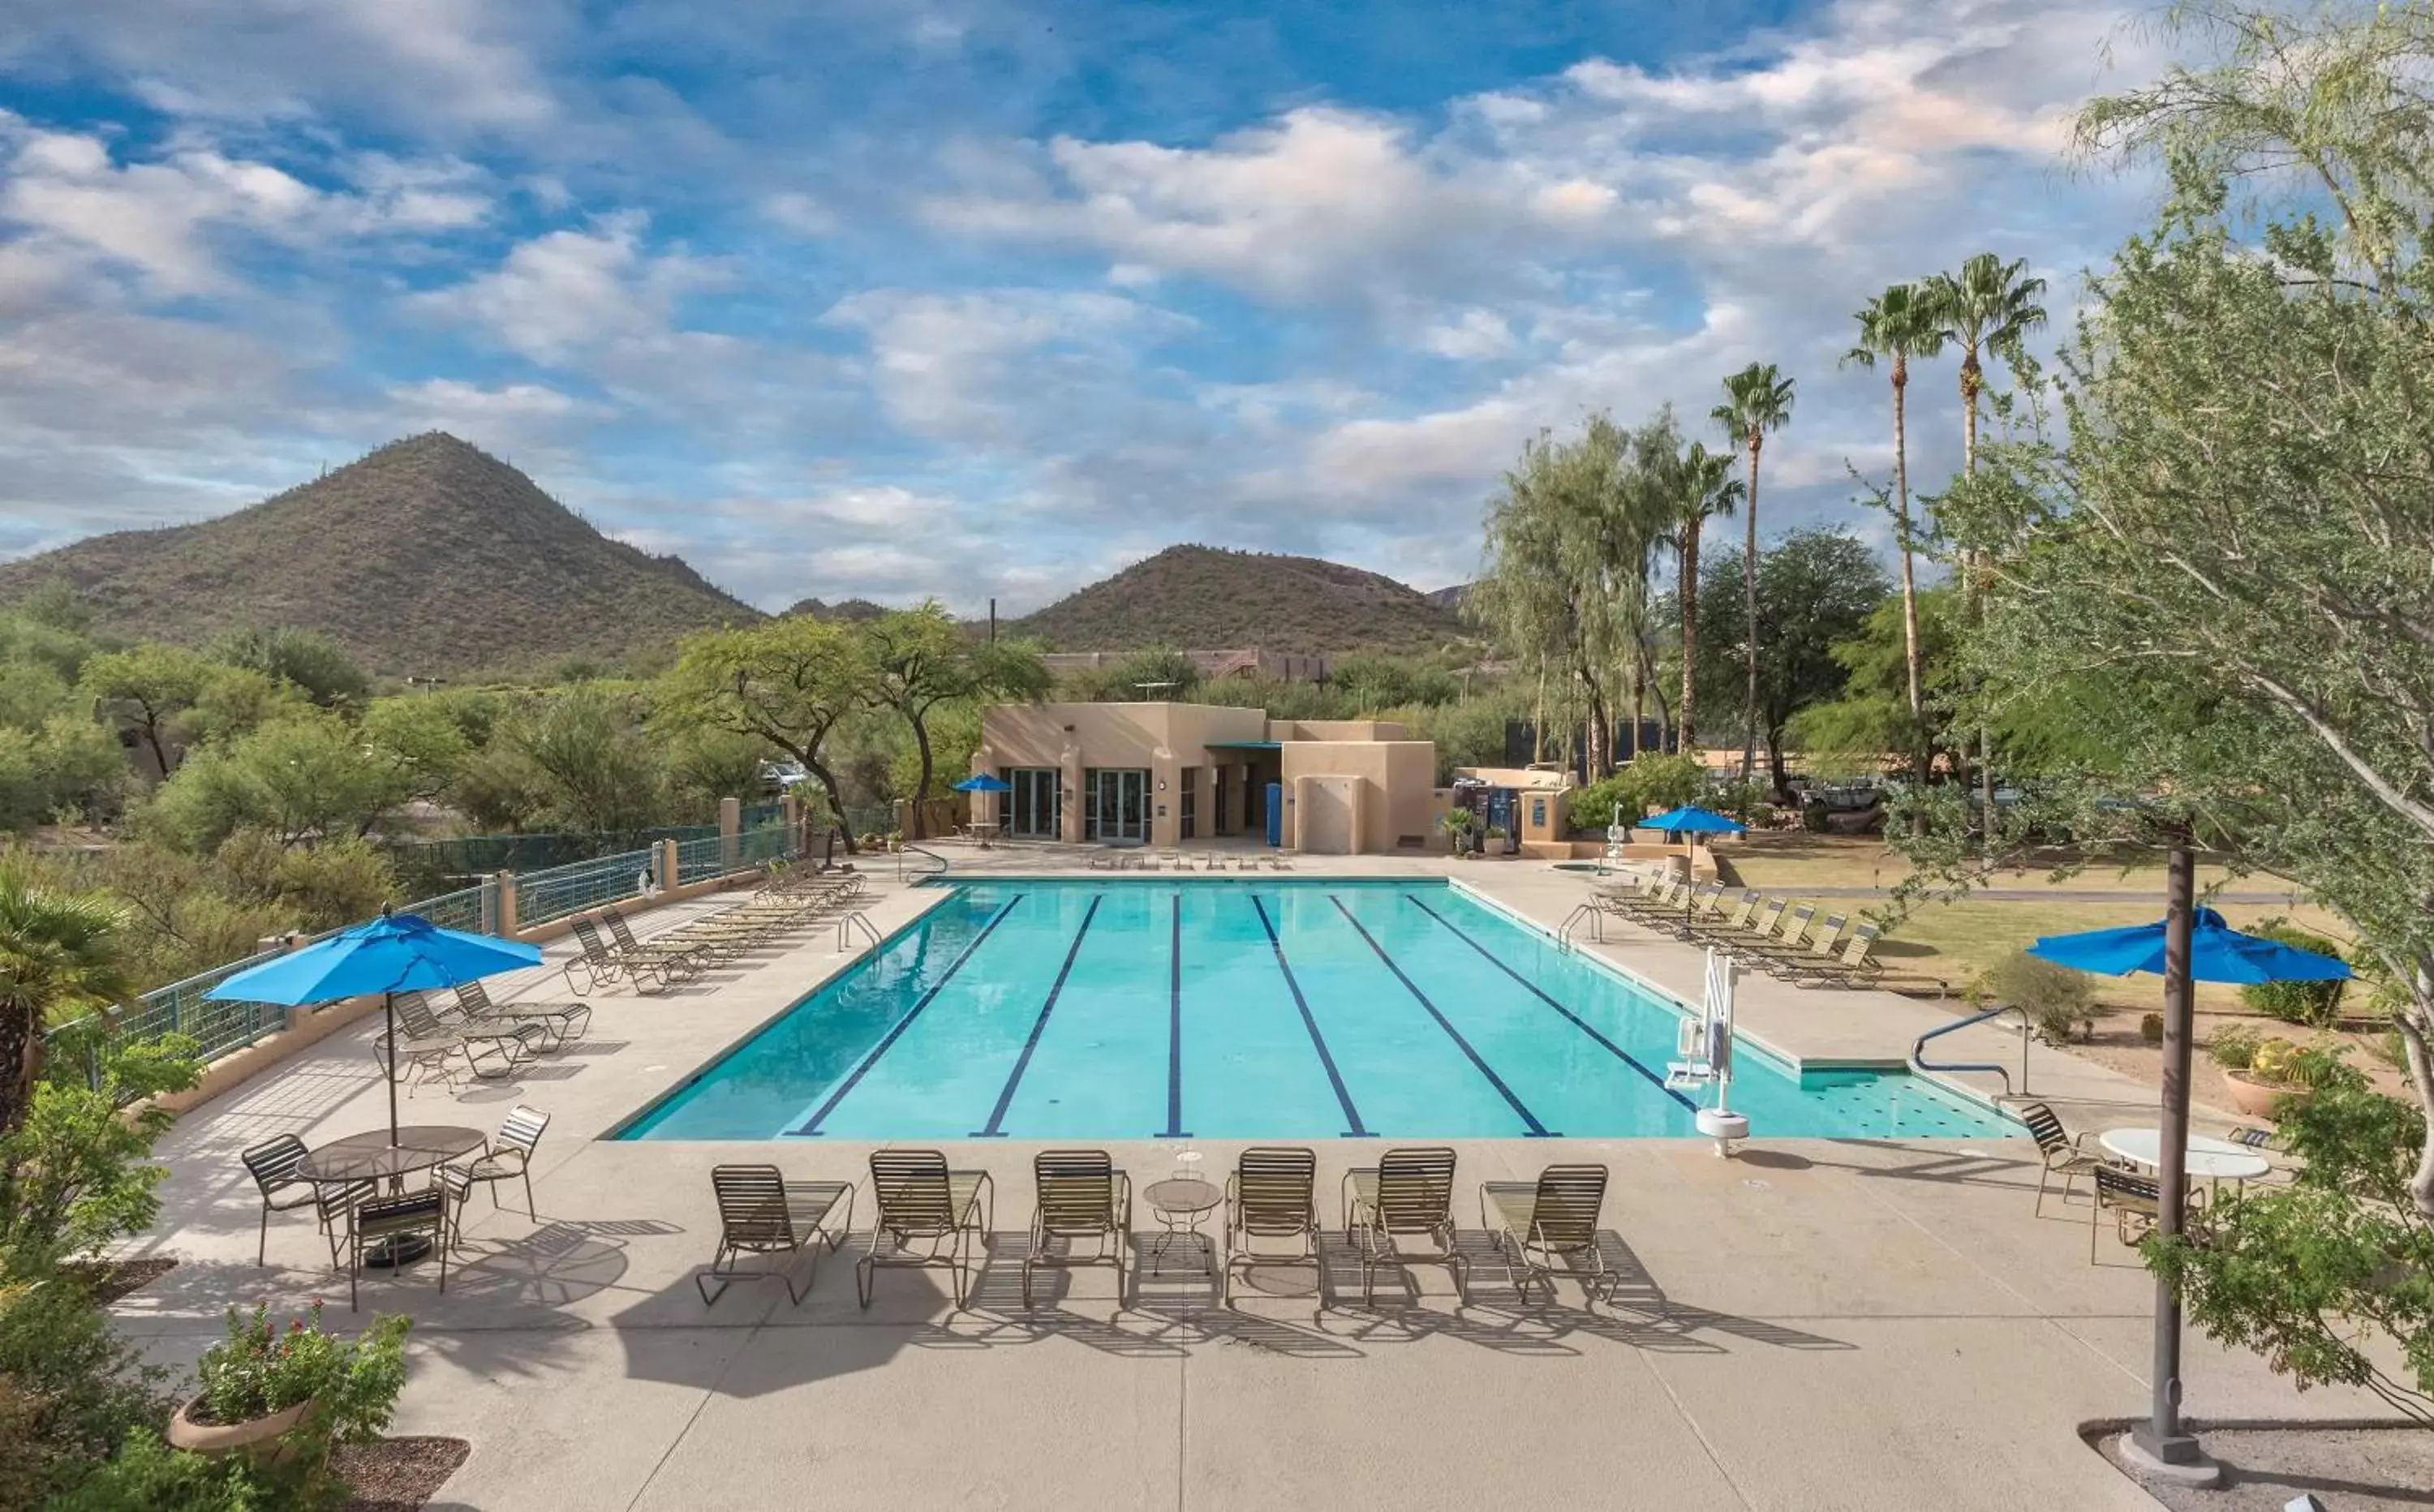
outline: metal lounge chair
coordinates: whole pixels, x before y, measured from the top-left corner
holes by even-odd
[[[1345,1235],[1347,1243],[1358,1249],[1362,1258],[1364,1305],[1374,1305],[1374,1278],[1379,1267],[1442,1263],[1452,1272],[1459,1300],[1467,1302],[1467,1263],[1457,1249],[1451,1206],[1457,1156],[1450,1147],[1394,1148],[1383,1153],[1377,1166],[1352,1169],[1344,1180]],[[1397,1242],[1405,1237],[1426,1239],[1438,1247],[1435,1255],[1405,1255]]]
[[[241,1151],[241,1159],[258,1187],[263,1204],[258,1232],[257,1266],[266,1265],[266,1225],[270,1214],[314,1207],[321,1232],[330,1244],[334,1265],[339,1240],[336,1231],[355,1202],[371,1194],[374,1184],[369,1181],[315,1183],[296,1174],[309,1150],[294,1133],[283,1133]]]
[[[1310,1148],[1261,1147],[1244,1150],[1227,1182],[1224,1298],[1230,1304],[1234,1272],[1262,1265],[1311,1263],[1325,1306],[1324,1269],[1315,1247],[1319,1230],[1314,1198],[1315,1155]],[[1299,1241],[1299,1253],[1282,1255],[1253,1249],[1253,1239],[1288,1239]]]
[[[539,1025],[522,1024],[459,1028],[441,1024],[421,992],[408,991],[394,994],[394,1010],[398,1024],[414,1042],[454,1041],[454,1048],[464,1055],[468,1068],[477,1079],[509,1076],[542,1046],[547,1034]],[[492,1062],[490,1070],[484,1070],[486,1059]]]
[[[359,1279],[366,1251],[381,1242],[427,1234],[438,1253],[438,1291],[445,1293],[450,1230],[450,1193],[444,1185],[436,1183],[424,1189],[397,1196],[366,1198],[354,1207],[350,1227],[349,1243],[351,1312],[359,1306]]]
[[[1774,961],[1774,973],[1797,984],[1832,979],[1840,975],[1835,957],[1842,944],[1842,933],[1847,922],[1845,915],[1828,912],[1812,936],[1808,953],[1800,955],[1783,955]]]
[[[2104,1213],[2114,1214],[2117,1239],[2122,1245],[2134,1245],[2160,1221],[2160,1186],[2158,1179],[2102,1163],[2091,1170],[2095,1198],[2090,1210],[2090,1265],[2097,1265],[2097,1237]],[[2203,1207],[2203,1192],[2192,1187],[2186,1194],[2187,1226],[2194,1228]]]
[[[1552,1300],[1554,1262],[1560,1257],[1577,1274],[1585,1260],[1588,1270],[1584,1280],[1588,1300],[1593,1303],[1600,1289],[1611,1286],[1596,1234],[1608,1172],[1603,1164],[1555,1164],[1545,1167],[1534,1183],[1487,1182],[1481,1187],[1483,1222],[1505,1265],[1508,1281],[1523,1297],[1531,1281],[1544,1285]]]
[[[571,921],[571,928],[577,944],[576,952],[567,960],[562,968],[570,990],[579,996],[613,985],[629,977],[629,964],[609,948],[591,921],[578,916]]]
[[[1786,960],[1798,958],[1808,951],[1806,940],[1817,911],[1815,904],[1800,903],[1790,907],[1774,932],[1759,937],[1744,948],[1760,969],[1772,974],[1778,972]]]
[[[1128,1175],[1114,1167],[1105,1149],[1061,1149],[1042,1151],[1035,1157],[1036,1206],[1029,1249],[1020,1270],[1025,1310],[1033,1306],[1032,1278],[1036,1266],[1069,1268],[1106,1264],[1114,1266],[1118,1278],[1117,1302],[1121,1310],[1126,1287],[1125,1251],[1131,1240],[1132,1197]],[[1091,1240],[1093,1252],[1079,1257],[1069,1250],[1075,1241]],[[1070,1249],[1063,1256],[1049,1252],[1050,1242],[1062,1240]]]
[[[2039,1148],[2042,1165],[2038,1193],[2033,1212],[2039,1217],[2051,1178],[2059,1175],[2064,1179],[2063,1195],[2066,1203],[2074,1181],[2109,1163],[2101,1156],[2084,1147],[2085,1133],[2076,1136],[2068,1135],[2057,1114],[2044,1102],[2022,1103],[2015,1111]]]
[[[776,1276],[786,1285],[791,1303],[797,1305],[815,1282],[820,1243],[836,1251],[850,1228],[854,1189],[849,1182],[787,1182],[775,1164],[721,1164],[711,1172],[720,1215],[720,1235],[711,1265],[694,1278],[706,1306],[713,1305],[735,1278],[753,1273],[742,1270],[737,1264],[746,1255],[786,1258],[778,1266],[758,1271],[760,1277]],[[812,1260],[811,1272],[798,1291],[789,1271],[794,1257],[807,1253]],[[831,1228],[828,1219],[843,1203],[844,1220]],[[715,1291],[706,1283],[717,1280]]]
[[[868,1249],[856,1265],[857,1299],[866,1310],[873,1301],[876,1267],[943,1267],[951,1270],[954,1304],[960,1309],[967,1296],[971,1249],[975,1240],[985,1246],[993,1201],[993,1183],[985,1170],[951,1170],[937,1150],[882,1150],[869,1156],[872,1196],[877,1209]],[[916,1243],[928,1246],[925,1253],[906,1258]]]
[[[495,1209],[500,1207],[496,1188],[500,1182],[521,1180],[527,1193],[527,1218],[538,1219],[530,1176],[530,1162],[552,1115],[523,1104],[513,1108],[499,1130],[475,1158],[451,1166],[471,1181],[490,1186]]]
[[[1821,963],[1825,969],[1824,979],[1835,985],[1850,987],[1869,986],[1907,994],[1921,994],[1931,991],[1939,998],[1949,995],[1949,986],[1943,978],[1887,966],[1872,953],[1882,933],[1877,925],[1864,923],[1858,925],[1830,960]]]
[[[609,948],[629,963],[645,960],[655,962],[664,980],[672,982],[675,978],[697,977],[711,964],[700,948],[680,943],[639,941],[632,933],[620,911],[613,905],[604,909],[598,918],[609,930]]]
[[[542,1025],[557,1044],[581,1037],[587,1029],[591,1011],[591,1005],[581,1002],[518,1002],[502,1005],[491,1000],[483,982],[475,978],[453,989],[457,1011],[466,1020],[503,1022],[529,1021]]]

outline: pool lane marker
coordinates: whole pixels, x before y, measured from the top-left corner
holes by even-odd
[[[1435,921],[1614,1056],[1625,1063],[1684,1107],[1696,1112],[1699,1104],[1679,1091],[1667,1085],[1662,1078],[1499,958],[1469,934],[1435,911],[1415,895],[1406,893],[1405,900]]]
[[[971,1134],[973,1138],[1003,1137],[1003,1123],[1057,1000],[1071,974],[1083,943],[1106,894],[1094,895],[1009,1077],[999,1096],[986,1126]]]
[[[1188,1139],[1191,1135],[1181,1128],[1182,1111],[1182,943],[1181,895],[1179,891],[1171,896],[1170,1043],[1168,1077],[1168,1110],[1165,1129],[1156,1137],[1167,1139]]]
[[[786,1132],[791,1137],[821,1137],[819,1127],[945,987],[1025,894],[1018,894],[1003,905],[955,958],[941,976],[897,1022],[802,1125]]]
[[[1528,1130],[1527,1138],[1562,1137],[1547,1130],[1513,1091],[1355,917],[1339,895],[1329,893],[1329,901],[1380,959],[1521,1119]]]
[[[1276,928],[1259,896],[1250,898],[1285,981],[1349,1127],[1342,1137],[1375,1137],[1374,1132],[1365,1127],[1317,1025],[1291,966]]]

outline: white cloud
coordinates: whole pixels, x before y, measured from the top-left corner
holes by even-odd
[[[678,302],[686,294],[723,282],[724,275],[711,264],[680,253],[654,254],[643,246],[644,219],[636,213],[608,217],[591,229],[556,230],[518,244],[496,269],[452,286],[413,297],[415,305],[428,313],[473,327],[506,348],[540,365],[563,365],[584,353],[638,343],[659,346],[668,340]]]

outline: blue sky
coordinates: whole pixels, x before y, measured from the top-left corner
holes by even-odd
[[[2114,8],[2070,4],[582,4],[558,0],[92,0],[0,15],[0,553],[234,509],[403,433],[441,427],[508,457],[608,532],[684,557],[738,596],[773,608],[808,595],[1029,607],[1176,540],[1331,555],[1433,587],[1471,574],[1482,504],[1527,435],[1603,408],[1633,420],[1667,399],[1702,417],[1726,370],[1774,360],[1800,382],[1794,423],[1768,450],[1764,527],[1866,518],[1845,469],[1883,470],[1891,452],[1882,379],[1835,366],[1868,295],[1986,247],[2031,259],[2066,312],[2081,277],[2142,219],[2143,186],[2070,173],[2056,155],[2070,107],[2153,67]],[[1911,424],[1923,480],[1953,463],[1959,428],[1949,363],[1923,368]]]

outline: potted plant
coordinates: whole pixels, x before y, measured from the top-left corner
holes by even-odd
[[[1485,830],[1486,854],[1500,857],[1511,854],[1511,840],[1506,828],[1492,825]]]
[[[386,1425],[404,1382],[403,1338],[411,1321],[403,1317],[379,1317],[355,1340],[322,1331],[320,1300],[315,1300],[307,1316],[276,1330],[260,1304],[249,1315],[231,1305],[226,1316],[226,1337],[207,1350],[197,1368],[197,1391],[173,1416],[166,1437],[173,1447],[208,1455],[244,1454],[263,1466],[295,1465],[307,1474],[317,1474],[333,1444],[374,1438]]]
[[[2252,1118],[2274,1118],[2287,1100],[2363,1078],[2361,1073],[2346,1063],[2347,1044],[2321,1041],[2304,1046],[2281,1036],[2262,1037],[2252,1027],[2233,1026],[2218,1032],[2208,1045],[2209,1054],[2225,1072],[2228,1098],[2236,1112]]]
[[[1476,822],[1475,814],[1469,808],[1458,807],[1448,811],[1438,822],[1439,827],[1448,835],[1452,854],[1458,857],[1468,853],[1471,849],[1471,840]]]

